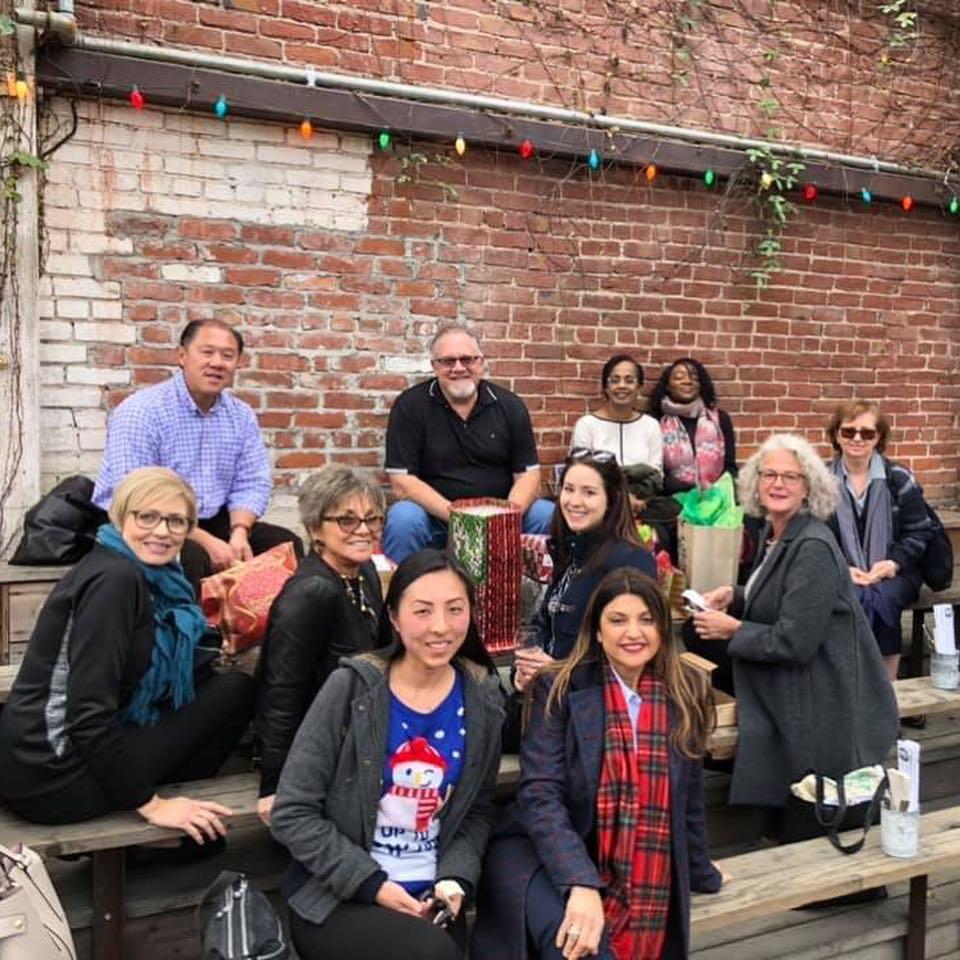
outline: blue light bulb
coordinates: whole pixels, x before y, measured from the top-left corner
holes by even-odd
[[[588,164],[591,170],[599,170],[601,163],[601,159],[599,154],[595,149],[591,149],[588,158]]]
[[[873,199],[872,192],[868,188],[864,187],[861,191],[861,196],[862,202],[866,205],[870,205]]]
[[[222,119],[227,115],[229,108],[227,100],[224,94],[221,94],[218,98],[214,106],[214,111],[217,117]]]

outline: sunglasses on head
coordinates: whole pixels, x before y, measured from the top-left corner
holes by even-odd
[[[877,437],[878,431],[874,428],[839,427],[838,433],[844,440],[853,440],[859,435],[863,440],[869,442]]]
[[[605,463],[614,462],[616,459],[614,454],[605,450],[599,450],[583,447],[576,447],[571,450],[567,460],[572,461],[577,461],[590,460],[599,463]]]

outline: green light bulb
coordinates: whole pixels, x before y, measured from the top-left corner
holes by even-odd
[[[705,185],[708,187],[713,187],[716,181],[716,176],[715,172],[711,169],[707,169],[705,172],[703,177]]]
[[[391,141],[391,136],[388,130],[382,130],[379,135],[378,140],[379,145],[382,150],[386,150],[389,148]]]

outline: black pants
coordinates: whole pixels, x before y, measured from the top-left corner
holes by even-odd
[[[249,537],[250,546],[254,555],[258,555],[275,546],[287,541],[292,542],[298,560],[303,557],[303,546],[300,537],[283,527],[258,521],[253,524]],[[181,563],[188,578],[199,597],[199,581],[214,572],[209,555],[200,545],[189,539],[184,542],[181,551]],[[228,509],[224,507],[212,517],[200,520],[198,524],[199,528],[223,541],[230,541],[230,518]]]
[[[255,681],[241,672],[214,673],[197,688],[195,701],[177,711],[165,709],[156,725],[143,727],[127,726],[124,734],[132,748],[129,752],[141,766],[143,776],[153,784],[205,779],[215,775],[248,726],[253,710]],[[86,821],[113,811],[116,807],[97,779],[89,772],[63,790],[26,800],[6,802],[17,815],[36,823],[62,824]]]
[[[465,945],[465,917],[462,909],[456,921],[448,931],[435,927],[427,920],[414,917],[376,905],[345,902],[338,905],[321,926],[307,921],[291,910],[290,915],[291,936],[301,960],[354,960],[358,958],[401,957],[405,960],[461,960]]]

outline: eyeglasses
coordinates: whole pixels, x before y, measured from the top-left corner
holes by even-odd
[[[138,528],[144,531],[153,531],[161,522],[165,522],[169,533],[175,535],[187,534],[191,528],[191,522],[189,518],[181,514],[165,514],[152,510],[130,511]]]
[[[323,521],[336,522],[343,533],[350,534],[358,530],[361,524],[365,525],[370,533],[376,536],[381,532],[384,521],[383,515],[371,515],[363,517],[359,517],[353,514],[347,514],[336,516],[322,516]]]
[[[867,442],[871,441],[877,437],[878,431],[874,428],[839,427],[838,434],[844,439],[849,440],[853,440],[859,435],[863,441]]]
[[[759,472],[759,477],[761,481],[772,486],[779,479],[786,486],[795,486],[807,480],[805,474],[794,472],[781,472],[770,470],[763,470]]]
[[[461,356],[437,357],[432,360],[434,364],[446,371],[452,371],[458,363],[468,369],[483,359],[481,355],[459,355]]]
[[[591,460],[598,463],[604,463],[613,462],[617,459],[614,454],[605,450],[599,450],[583,447],[576,447],[571,450],[567,460],[572,461]]]

